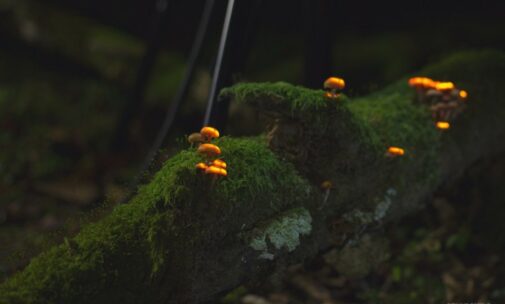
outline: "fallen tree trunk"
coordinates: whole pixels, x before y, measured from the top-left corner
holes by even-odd
[[[112,213],[97,223],[87,226],[75,237],[33,259],[29,266],[0,286],[0,303],[194,303],[208,301],[244,282],[260,278],[283,266],[298,262],[339,242],[343,245],[356,232],[417,210],[431,193],[445,181],[456,177],[479,159],[491,157],[505,150],[505,120],[504,93],[499,87],[505,80],[505,54],[492,51],[460,54],[425,70],[423,74],[438,79],[451,80],[470,93],[467,110],[454,123],[452,129],[442,133],[435,128],[429,110],[423,105],[412,103],[413,93],[404,80],[378,93],[353,101],[343,97],[337,102],[326,100],[321,92],[285,84],[239,84],[222,92],[222,96],[246,103],[275,118],[276,122],[268,135],[256,138],[222,138],[217,141],[229,166],[228,177],[216,181],[195,171],[194,165],[202,159],[193,148],[183,151],[166,162],[150,183],[142,187],[129,204],[116,207]],[[406,149],[405,157],[391,158],[383,156],[388,146],[400,146]],[[328,179],[334,184],[327,199],[319,184]]]

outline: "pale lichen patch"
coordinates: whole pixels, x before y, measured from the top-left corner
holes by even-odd
[[[300,236],[310,234],[312,227],[312,218],[309,212],[304,208],[298,208],[289,211],[271,221],[261,228],[255,231],[249,244],[251,248],[264,252],[258,257],[266,259],[273,259],[274,255],[268,252],[269,245],[273,246],[274,249],[279,250],[285,248],[289,252],[294,251],[300,244]]]
[[[397,195],[397,191],[393,188],[389,188],[386,192],[386,193],[383,200],[376,206],[374,213],[374,221],[378,221],[385,217],[392,203],[392,198],[396,196]]]

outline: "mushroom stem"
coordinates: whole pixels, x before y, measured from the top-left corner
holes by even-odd
[[[321,184],[321,188],[324,190],[324,194],[323,201],[319,208],[318,208],[319,210],[323,208],[328,200],[331,188],[332,188],[332,182],[328,180],[326,180]]]
[[[210,186],[210,188],[208,189],[212,190],[215,186],[217,178],[216,174],[215,176],[214,174],[211,179]]]
[[[330,188],[329,188],[325,190],[322,204],[319,206],[318,210],[321,210],[326,204],[328,200],[330,193]]]

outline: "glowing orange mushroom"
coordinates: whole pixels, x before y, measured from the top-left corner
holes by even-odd
[[[411,77],[408,82],[409,86],[419,88],[426,88],[424,89],[431,88],[435,88],[437,82],[429,78],[425,77]]]
[[[405,153],[404,149],[397,147],[392,147],[394,146],[390,147],[389,147],[386,153],[386,155],[390,157],[403,156]]]
[[[328,92],[324,93],[327,98],[334,98],[338,97],[338,92],[345,88],[345,83],[344,79],[336,77],[330,77],[325,80],[324,85],[324,89]]]
[[[435,88],[440,91],[445,91],[454,89],[455,87],[454,83],[450,82],[440,82],[436,84]]]
[[[439,129],[444,130],[446,130],[450,128],[450,123],[448,122],[440,121],[436,123],[436,127]]]
[[[221,176],[227,176],[227,172],[225,169],[215,166],[211,165],[213,166],[209,166],[205,171],[206,174],[209,174]]]
[[[211,157],[216,156],[221,154],[221,151],[219,147],[213,144],[205,143],[200,145],[197,151],[198,153],[206,155],[207,157]]]
[[[197,169],[205,171],[208,167],[208,165],[202,162],[199,163],[195,166]]]
[[[215,166],[225,169],[227,168],[227,166],[226,162],[223,161],[219,159],[217,159],[213,161],[212,165]]]
[[[206,126],[208,127],[203,127],[200,132],[201,135],[203,136],[204,140],[208,142],[209,141],[216,138],[219,138],[220,134],[218,130],[212,127]]]
[[[408,80],[408,82],[409,86],[414,87],[420,85],[421,79],[420,81],[421,77],[413,77]]]
[[[465,99],[469,96],[468,95],[467,91],[463,90],[460,90],[459,93],[459,97],[464,100]]]

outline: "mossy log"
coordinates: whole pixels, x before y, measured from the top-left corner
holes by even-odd
[[[505,150],[505,92],[505,54],[493,51],[461,53],[425,70],[421,74],[438,79],[452,81],[469,92],[468,107],[447,132],[437,130],[426,106],[412,103],[414,94],[404,79],[380,92],[353,101],[342,95],[337,102],[323,98],[323,91],[312,90],[283,83],[240,84],[222,91],[222,97],[248,104],[275,118],[276,123],[266,136],[251,138],[222,138],[217,141],[229,166],[228,177],[215,180],[196,171],[194,165],[202,159],[192,147],[168,160],[150,182],[141,188],[129,204],[117,206],[112,213],[98,222],[87,226],[75,237],[33,259],[27,267],[0,286],[0,303],[195,303],[209,301],[244,282],[261,278],[275,269],[301,261],[347,238],[355,232],[413,212],[444,182],[459,175],[479,159],[491,157]],[[403,157],[389,158],[384,155],[389,145],[403,147],[406,152]],[[328,179],[334,184],[327,197],[319,184]]]

